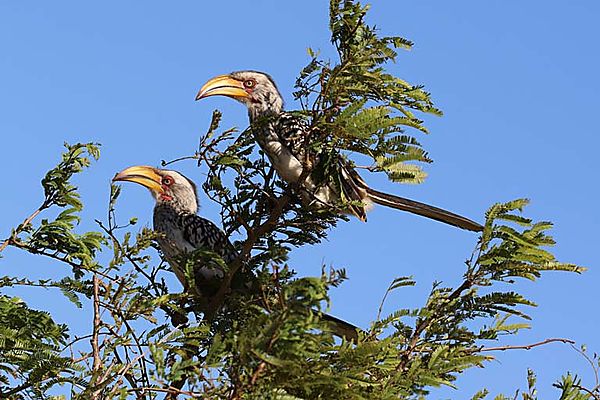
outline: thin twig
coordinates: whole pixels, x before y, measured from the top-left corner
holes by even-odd
[[[141,392],[141,394],[145,394],[145,392],[158,392],[170,394],[174,394],[179,395],[179,394],[189,396],[193,398],[201,398],[205,395],[199,392],[195,392],[182,390],[171,386],[165,388],[151,387],[143,387],[128,389],[127,392]]]
[[[9,398],[14,394],[15,394],[28,388],[32,386],[35,383],[32,381],[27,381],[22,384],[13,388],[10,390],[6,392],[0,392],[0,398],[8,399]]]
[[[264,369],[266,368],[267,364],[266,362],[262,361],[258,366],[254,372],[252,376],[250,384],[251,386],[255,385]]]
[[[100,378],[99,373],[102,366],[99,348],[99,337],[98,333],[101,325],[99,291],[99,277],[94,273],[93,280],[93,308],[94,312],[92,337],[90,341],[91,342],[93,357],[93,364],[92,373],[97,376],[98,380]],[[92,393],[92,400],[100,399],[100,390],[97,390]],[[95,383],[98,385],[103,381],[99,381]]]
[[[189,156],[185,156],[174,159],[169,161],[161,160],[161,166],[164,167],[177,162],[190,159],[197,159],[199,158],[199,154],[196,153],[196,154]]]
[[[24,230],[32,221],[35,217],[41,213],[41,212],[49,207],[47,198],[37,210],[36,210],[19,225],[15,230],[11,236],[4,241],[0,247],[0,253],[9,245],[14,244],[14,240],[18,234]]]
[[[585,358],[587,362],[591,365],[592,369],[594,372],[596,388],[600,386],[599,380],[598,369],[597,365],[585,352],[578,348],[572,343],[571,342],[571,347],[583,357]]]
[[[284,212],[286,206],[291,201],[291,197],[287,193],[277,200],[275,205],[266,221],[250,231],[248,237],[245,242],[238,258],[231,264],[230,269],[227,275],[224,279],[217,293],[211,301],[206,314],[207,319],[211,319],[222,303],[226,294],[230,287],[231,281],[235,274],[248,258],[256,242],[266,233],[275,227],[279,218]]]
[[[161,294],[151,276],[149,276],[145,270],[141,267],[138,264],[131,256],[128,252],[124,251],[124,250],[119,241],[111,230],[104,226],[102,222],[97,219],[94,220],[106,234],[108,234],[113,241],[113,243],[117,248],[133,266],[135,270],[141,274],[151,283],[156,295],[159,296]]]
[[[53,253],[49,253],[42,251],[36,249],[25,244],[11,239],[11,245],[23,250],[25,250],[32,254],[44,256],[66,264],[73,268],[75,270],[81,269],[87,271],[92,271],[92,269],[87,267],[82,264],[79,264],[69,260],[66,256],[60,256],[57,251]],[[110,276],[109,275],[98,270],[95,270],[94,273],[101,276],[106,279],[116,283],[119,281],[115,278]]]
[[[529,350],[536,347],[555,342],[559,342],[573,345],[576,342],[572,340],[564,338],[550,338],[542,341],[526,345],[511,345],[492,347],[482,347],[477,350],[477,352],[492,351],[520,350]]]
[[[143,347],[144,346],[141,342],[135,331],[129,323],[129,322],[123,313],[120,308],[115,308],[115,312],[119,318],[123,323],[134,341],[138,350],[138,353],[141,354],[144,352]],[[150,381],[147,373],[146,360],[144,356],[139,359],[140,365],[140,370],[145,384],[149,385]]]
[[[394,282],[392,282],[388,287],[380,303],[377,314],[376,321],[380,321],[381,320],[381,316],[385,302],[387,298],[387,297],[391,291],[394,284]]]
[[[433,314],[425,318],[416,326],[403,357],[402,361],[398,365],[397,369],[401,371],[406,367],[417,345],[421,335],[438,316],[438,312]],[[446,299],[446,303],[449,303],[458,298],[466,290],[472,287],[474,283],[472,277],[467,277],[463,283],[450,294]]]
[[[134,364],[138,362],[139,359],[146,356],[149,350],[147,350],[137,356],[132,360],[122,367],[113,378],[117,380],[122,379],[127,372],[132,368]],[[163,337],[155,344],[159,345],[162,344],[168,340],[173,334],[179,331],[179,327],[176,327],[168,333]],[[113,398],[119,388],[117,384],[111,391],[107,397],[108,399]]]
[[[575,387],[580,390],[582,390],[586,392],[592,396],[595,400],[600,400],[600,395],[599,395],[592,390],[588,389],[587,388],[580,385],[572,385]]]

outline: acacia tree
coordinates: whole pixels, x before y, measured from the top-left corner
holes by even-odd
[[[551,222],[535,222],[522,215],[525,198],[491,206],[485,216],[485,227],[466,260],[461,283],[454,288],[436,281],[421,308],[407,309],[396,303],[388,316],[381,312],[356,341],[335,338],[319,312],[328,306],[328,288],[342,284],[346,277],[345,270],[324,270],[320,277],[297,277],[286,259],[293,248],[317,243],[333,231],[338,220],[346,218],[335,211],[303,207],[294,188],[279,179],[254,141],[251,128],[241,131],[219,129],[220,114],[217,110],[195,153],[175,161],[195,160],[208,174],[202,187],[207,196],[220,205],[224,230],[237,236],[238,259],[226,266],[217,255],[202,250],[182,259],[192,289],[194,264],[200,256],[221,264],[227,273],[213,299],[199,299],[197,292],[180,293],[164,280],[171,272],[154,245],[156,234],[147,228],[137,229],[135,216],[122,225],[117,217],[120,188],[112,185],[107,217],[96,219],[98,231],[77,233],[83,204],[71,179],[100,156],[97,143],[67,145],[60,163],[42,178],[43,198],[40,207],[10,232],[0,251],[10,246],[32,254],[32,261],[47,256],[66,268],[62,279],[32,280],[14,273],[0,278],[0,287],[23,286],[60,289],[76,308],[91,304],[89,335],[77,337],[51,317],[51,307],[46,311],[33,310],[18,298],[0,294],[0,398],[23,399],[51,398],[53,393],[64,393],[64,397],[86,399],[136,398],[141,399],[188,397],[234,399],[350,399],[425,398],[432,388],[452,384],[458,375],[493,358],[493,351],[517,348],[496,343],[505,335],[517,335],[527,319],[526,308],[535,305],[510,287],[519,277],[534,281],[546,271],[583,272],[583,267],[557,261],[547,247],[554,244],[549,232]],[[369,160],[368,171],[386,173],[391,181],[420,183],[425,176],[419,164],[432,161],[413,135],[427,131],[418,115],[424,113],[439,114],[426,91],[386,72],[386,63],[395,60],[397,49],[410,48],[411,42],[399,37],[380,37],[375,29],[364,22],[368,8],[355,1],[331,0],[329,24],[338,59],[326,61],[310,49],[310,60],[297,79],[295,96],[310,127],[310,150],[319,154],[319,165],[304,167],[315,177],[337,183],[336,159],[341,152],[351,160]],[[600,397],[599,385],[589,388],[567,373],[557,384],[560,399],[587,399]],[[234,291],[236,272],[244,265],[254,271],[260,285],[250,291]],[[385,302],[388,293],[416,283],[409,277],[397,277],[382,294]],[[535,375],[529,370],[527,390],[522,393],[523,400],[535,400]],[[556,340],[573,343],[567,339],[553,339],[521,347],[528,348]],[[471,399],[484,399],[488,393],[483,389]],[[210,305],[199,311],[201,300]]]

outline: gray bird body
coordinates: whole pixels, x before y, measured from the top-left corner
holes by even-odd
[[[159,235],[157,240],[161,250],[184,288],[188,289],[188,280],[180,263],[181,257],[199,250],[207,250],[219,255],[227,265],[238,257],[238,253],[222,230],[209,220],[197,215],[198,203],[195,183],[176,171],[164,170],[146,166],[135,166],[126,169],[115,176],[112,181],[128,181],[138,183],[148,188],[156,201],[153,216],[154,229]],[[209,297],[214,294],[215,285],[224,275],[224,271],[216,265],[205,265],[199,257],[194,264],[195,289],[201,294]],[[322,319],[328,322],[334,334],[354,341],[358,340],[358,328],[351,324],[330,315],[318,312]],[[250,289],[255,277],[250,271],[246,271],[239,277],[243,278],[240,287]]]
[[[153,220],[154,230],[159,234],[157,241],[162,252],[177,277],[185,288],[189,290],[184,269],[180,264],[186,254],[192,253],[198,250],[205,250],[215,253],[220,256],[226,264],[230,263],[239,255],[223,231],[216,226],[213,222],[197,215],[198,209],[197,193],[195,184],[177,171],[159,169],[146,166],[136,166],[128,168],[115,176],[114,181],[130,181],[138,183],[148,188],[156,201],[153,214]],[[202,257],[196,257],[193,272],[197,289],[201,292],[217,280],[224,277],[224,272],[217,262],[206,266]]]
[[[153,220],[154,230],[161,234],[157,240],[161,250],[178,278],[185,287],[186,281],[184,271],[178,263],[183,254],[188,254],[200,249],[212,251],[222,257],[225,263],[230,263],[237,257],[237,253],[223,231],[210,221],[197,215],[178,210],[169,204],[162,203],[155,206]],[[216,268],[212,268],[201,264],[196,266],[196,278],[208,281],[223,277],[223,270]]]
[[[314,154],[306,154],[309,127],[303,119],[283,111],[283,99],[271,77],[265,73],[254,71],[240,71],[214,78],[205,84],[196,97],[197,100],[208,96],[223,95],[236,99],[246,105],[252,129],[259,145],[267,155],[278,174],[284,181],[293,184],[298,183],[307,161],[311,165],[315,165],[319,157]],[[484,230],[481,225],[469,219],[442,209],[412,200],[378,191],[368,186],[347,160],[340,155],[338,162],[338,169],[340,173],[340,187],[327,183],[315,182],[312,176],[308,175],[302,183],[300,193],[305,203],[320,206],[330,206],[338,204],[343,197],[349,204],[345,212],[352,214],[365,222],[367,212],[374,203],[423,216],[464,229],[475,231]]]
[[[280,177],[288,183],[296,184],[302,176],[304,168],[302,162],[305,156],[304,146],[302,146],[305,133],[308,128],[304,121],[290,114],[282,112],[262,124],[260,123],[254,125],[254,134],[259,145],[268,157]],[[302,184],[301,194],[304,202],[308,204],[316,204],[320,206],[333,204],[339,200],[339,194],[328,185],[316,185],[311,175],[306,175]],[[258,118],[250,114],[251,123]],[[314,157],[311,161],[315,162]]]

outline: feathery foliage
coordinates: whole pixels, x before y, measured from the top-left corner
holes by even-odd
[[[365,23],[365,19],[369,6],[363,6],[359,2],[335,0],[330,2],[330,19],[331,41],[337,50],[338,60],[323,60],[316,51],[309,49],[311,60],[301,72],[296,82],[294,96],[301,103],[303,112],[310,120],[312,131],[310,138],[311,146],[320,156],[323,166],[336,163],[328,162],[328,156],[336,160],[340,150],[358,154],[369,161],[368,170],[375,172],[385,172],[391,181],[406,183],[421,183],[427,176],[418,163],[428,163],[432,161],[413,133],[429,133],[417,114],[441,115],[441,111],[435,108],[429,94],[419,85],[413,85],[387,72],[384,65],[396,61],[398,49],[409,50],[413,43],[401,37],[379,37],[376,28]],[[327,175],[335,182],[335,170],[329,170]]]
[[[70,381],[77,367],[69,358],[61,355],[61,349],[65,344],[68,337],[66,326],[57,324],[52,319],[48,313],[30,309],[23,301],[17,298],[0,295],[0,363],[0,398],[42,398],[47,390],[58,383]]]
[[[584,272],[582,267],[557,261],[548,248],[555,244],[549,232],[552,223],[531,221],[521,213],[528,201],[521,199],[492,206],[486,214],[485,227],[456,287],[436,282],[420,308],[408,309],[399,304],[386,304],[389,314],[382,313],[389,293],[416,284],[411,277],[398,277],[388,287],[376,318],[367,329],[358,331],[358,340],[336,337],[336,327],[326,317],[330,289],[344,283],[346,270],[324,270],[320,277],[298,277],[287,261],[291,248],[318,243],[340,219],[332,210],[303,210],[291,187],[280,180],[254,142],[250,131],[220,130],[220,112],[216,112],[192,159],[208,172],[202,187],[208,197],[219,204],[225,231],[235,237],[239,258],[230,264],[214,298],[203,298],[192,290],[184,292],[173,283],[172,271],[156,250],[157,234],[145,227],[137,228],[135,216],[120,217],[118,211],[120,187],[111,186],[107,217],[96,220],[99,231],[77,232],[83,205],[72,179],[100,155],[95,144],[68,145],[61,161],[42,180],[44,192],[42,206],[12,231],[0,249],[9,247],[57,261],[57,268],[66,267],[62,279],[33,280],[19,275],[0,277],[0,288],[22,286],[61,290],[77,310],[85,310],[90,325],[87,336],[74,336],[45,311],[32,310],[22,300],[0,293],[0,398],[23,399],[49,398],[58,391],[73,399],[173,399],[178,396],[217,399],[424,399],[435,387],[455,385],[456,377],[473,367],[484,367],[495,351],[515,348],[497,342],[527,326],[527,310],[535,304],[516,290],[514,284],[521,278],[534,282],[547,271]],[[330,0],[330,30],[339,61],[322,61],[315,52],[297,80],[297,95],[316,135],[311,143],[325,166],[341,152],[355,152],[371,158],[370,170],[386,172],[393,181],[420,182],[425,174],[415,162],[430,162],[430,158],[410,132],[427,132],[413,112],[439,114],[424,90],[386,72],[385,64],[396,59],[396,49],[410,48],[411,42],[398,37],[380,37],[375,29],[364,22],[368,8],[355,1]],[[556,385],[563,400],[598,398],[599,385],[587,390],[576,376],[567,373]],[[199,251],[181,263],[193,268],[194,256],[222,263],[216,254]],[[536,399],[535,377],[531,371],[523,399]],[[57,209],[56,217],[37,220],[49,208]],[[484,389],[471,399],[484,399],[489,393]],[[194,274],[188,273],[188,286],[193,286]]]

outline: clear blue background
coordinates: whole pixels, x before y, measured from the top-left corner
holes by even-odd
[[[422,140],[436,162],[426,168],[431,177],[420,186],[394,185],[379,177],[366,177],[378,188],[438,205],[482,221],[484,211],[493,203],[528,196],[534,203],[525,211],[532,218],[554,220],[557,258],[591,267],[584,275],[549,273],[537,283],[521,282],[518,287],[541,306],[531,311],[533,328],[504,343],[525,344],[551,337],[568,337],[598,352],[598,229],[600,220],[596,155],[599,144],[597,124],[600,63],[598,53],[600,3],[593,1],[539,1],[423,2],[375,1],[368,19],[387,34],[401,34],[417,43],[412,52],[403,52],[390,71],[414,83],[424,83],[446,116],[426,119],[432,134]],[[89,221],[105,216],[110,177],[121,168],[135,164],[151,164],[191,153],[208,124],[211,111],[217,107],[224,111],[223,127],[247,125],[244,107],[221,97],[194,103],[195,92],[209,77],[239,69],[267,70],[277,81],[290,109],[297,107],[290,95],[297,72],[307,61],[306,48],[310,46],[330,55],[326,1],[289,2],[257,0],[250,2],[235,1],[123,2],[0,2],[0,157],[4,179],[0,204],[1,233],[3,237],[40,203],[42,193],[37,183],[47,169],[56,164],[63,142],[96,141],[103,144],[102,159],[78,179],[87,208],[82,229],[94,227]],[[422,305],[434,279],[456,285],[463,271],[462,263],[475,244],[476,236],[435,222],[383,208],[375,208],[366,224],[354,220],[331,231],[328,243],[293,251],[292,263],[302,275],[317,275],[323,263],[347,268],[351,280],[333,292],[333,313],[364,326],[374,317],[383,292],[394,276],[413,275],[419,285],[393,294],[386,308]],[[538,372],[541,399],[556,393],[549,385],[566,370],[579,371],[588,386],[595,386],[589,365],[567,345],[554,344],[532,350],[498,353],[495,361],[460,376],[457,389],[436,390],[432,398],[466,398],[482,387],[509,394],[525,383],[527,366]],[[53,291],[11,290],[36,307],[53,311],[57,320],[74,324],[74,333],[83,333],[93,318],[89,309],[78,310]],[[0,262],[3,274],[20,274],[35,277],[60,276],[65,267],[29,257],[9,248]],[[139,216],[142,224],[150,224],[152,201],[144,189],[128,184],[119,202],[119,217]],[[200,172],[192,162],[177,165],[192,179],[201,180]],[[218,210],[204,198],[203,216],[218,220]]]

